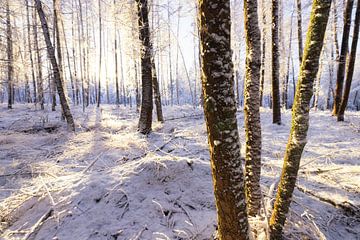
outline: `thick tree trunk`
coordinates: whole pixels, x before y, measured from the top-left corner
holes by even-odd
[[[347,106],[350,93],[353,76],[356,57],[357,47],[359,34],[360,14],[360,1],[358,1],[356,11],[355,24],[351,49],[349,63],[348,70],[347,70],[345,86],[344,93],[341,103],[337,118],[338,121],[344,121],[344,114]]]
[[[140,116],[138,127],[139,131],[143,134],[147,134],[151,132],[152,118],[153,101],[152,80],[153,75],[152,72],[152,63],[151,59],[152,49],[150,38],[150,34],[148,14],[148,4],[147,0],[136,0],[138,12],[139,37],[142,45],[141,64],[142,88],[142,96]]]
[[[46,44],[49,59],[50,59],[52,65],[54,77],[56,81],[57,89],[59,95],[60,101],[63,111],[63,113],[66,119],[68,126],[71,131],[75,131],[75,125],[67,100],[63,87],[63,83],[62,78],[59,67],[57,61],[55,57],[55,51],[50,39],[49,29],[46,20],[45,14],[42,8],[42,5],[40,0],[35,0],[35,6],[37,10],[40,19],[43,32]]]
[[[258,23],[257,4],[257,0],[245,0],[244,3],[245,27],[246,45],[246,74],[244,94],[244,108],[245,122],[246,144],[245,173],[245,179],[246,193],[248,205],[248,214],[255,217],[259,212],[261,208],[261,191],[260,184],[261,162],[261,134],[260,113],[259,109],[260,105],[260,96],[259,92],[260,82],[261,56],[261,37]]]
[[[12,33],[11,18],[9,2],[11,0],[6,0],[6,23],[7,51],[6,49],[7,55],[7,73],[8,93],[8,109],[12,109],[13,101],[13,75],[14,71],[13,62],[13,50]]]
[[[350,33],[351,22],[352,14],[353,0],[347,0],[346,7],[344,15],[344,28],[343,32],[341,48],[339,61],[338,65],[337,76],[336,87],[335,92],[334,105],[332,114],[335,116],[338,114],[341,102],[343,90],[344,80],[345,71],[346,67],[346,58],[348,50],[349,33]]]
[[[302,62],[303,47],[302,34],[302,6],[301,1],[303,0],[296,0],[297,2],[297,21],[298,39],[298,43],[299,59],[300,65]]]
[[[279,0],[272,0],[272,97],[273,119],[273,123],[276,124],[281,124],[281,113],[280,100],[279,77],[280,66],[279,59],[279,4]]]
[[[271,239],[282,239],[282,231],[290,205],[292,195],[296,182],[301,156],[306,143],[307,132],[309,127],[309,106],[311,98],[313,94],[313,84],[317,74],[319,66],[319,58],[321,53],[331,5],[331,0],[314,0],[312,10],[310,23],[303,58],[292,113],[292,126],[287,147],[285,152],[284,163],[280,182],[278,189],[273,212],[270,221],[270,227]]]
[[[204,97],[204,110],[207,127],[213,180],[216,204],[218,216],[218,231],[220,240],[240,240],[249,239],[249,228],[248,224],[246,202],[244,190],[244,177],[241,162],[240,143],[236,115],[236,105],[234,93],[234,80],[230,38],[231,31],[230,0],[199,0],[199,10],[202,64],[202,82]]]

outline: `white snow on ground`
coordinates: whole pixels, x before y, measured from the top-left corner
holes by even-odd
[[[194,109],[189,106],[165,108],[164,114],[167,121],[163,124],[154,122],[153,131],[147,138],[136,132],[138,116],[135,110],[111,106],[91,107],[83,114],[80,108],[74,110],[77,125],[76,134],[66,132],[66,126],[57,113],[36,110],[30,105],[15,105],[15,110],[7,110],[5,105],[0,105],[0,239],[133,239],[210,239],[216,228],[216,219],[205,124],[201,109]],[[311,112],[311,123],[307,145],[303,155],[297,188],[295,192],[285,232],[287,239],[360,239],[360,143],[360,113],[348,112],[344,123],[339,123],[327,112]],[[284,112],[282,126],[271,125],[271,110],[262,109],[263,151],[262,183],[265,205],[269,213],[275,192],[268,189],[275,188],[281,172],[282,160],[289,132],[291,112]],[[239,111],[238,116],[242,145],[244,142],[243,113]],[[255,219],[255,225],[265,225]]]

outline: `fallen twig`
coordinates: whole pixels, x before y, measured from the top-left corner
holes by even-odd
[[[53,210],[54,209],[50,208],[35,224],[25,236],[23,239],[26,240],[35,239],[36,235],[45,221],[52,216]]]

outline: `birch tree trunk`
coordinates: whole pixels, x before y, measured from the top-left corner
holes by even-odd
[[[273,123],[276,124],[281,124],[281,113],[280,100],[279,77],[280,68],[279,57],[279,0],[272,0],[272,97],[273,119]]]
[[[257,0],[245,0],[244,3],[245,28],[246,44],[246,73],[244,95],[244,109],[245,123],[246,145],[245,170],[245,182],[246,188],[245,190],[247,198],[249,215],[256,216],[259,212],[261,208],[261,190],[260,185],[261,163],[261,134],[260,113],[259,109],[260,105],[260,96],[259,92],[260,84],[261,56],[261,41],[260,30],[258,25]]]
[[[357,47],[359,34],[360,14],[360,1],[358,1],[357,4],[355,22],[354,30],[351,48],[351,52],[350,54],[348,70],[347,70],[345,86],[344,93],[341,103],[337,118],[338,121],[344,121],[344,114],[347,106],[350,93],[353,76],[356,57]]]
[[[236,105],[234,91],[234,78],[230,38],[231,31],[230,0],[199,0],[199,9],[202,67],[202,82],[204,97],[204,110],[207,129],[214,189],[218,218],[218,227],[219,239],[224,240],[240,240],[249,239],[249,229],[247,217],[247,212],[244,188],[244,178],[241,163],[241,157],[239,136],[236,115]]]
[[[99,16],[99,52],[99,71],[98,86],[97,103],[97,107],[100,107],[101,101],[101,83],[102,65],[102,22],[101,5],[101,0],[98,0]]]
[[[142,45],[141,58],[141,66],[142,88],[142,96],[140,116],[139,121],[138,128],[139,132],[143,134],[147,134],[151,132],[152,118],[153,101],[152,80],[152,63],[151,58],[152,50],[150,38],[150,34],[148,12],[148,4],[147,0],[136,0],[138,13],[139,37]]]
[[[309,106],[311,98],[313,94],[313,84],[317,74],[319,66],[319,58],[321,53],[332,0],[314,0],[312,10],[310,23],[302,62],[297,87],[292,114],[292,126],[288,142],[285,153],[284,162],[280,183],[278,189],[273,212],[270,221],[270,239],[277,240],[282,239],[282,231],[290,205],[292,196],[296,181],[301,157],[302,153],[307,141],[306,139],[309,126]]]
[[[347,0],[346,7],[344,15],[344,27],[341,47],[339,60],[338,64],[337,77],[335,93],[334,101],[334,105],[332,114],[335,116],[338,114],[341,102],[343,90],[344,80],[346,65],[346,58],[348,50],[349,35],[350,31],[352,14],[353,0]]]
[[[71,131],[75,131],[75,125],[67,100],[63,87],[63,83],[62,76],[60,72],[59,66],[55,57],[55,51],[50,39],[50,37],[49,30],[44,11],[43,12],[41,1],[39,0],[35,0],[35,6],[38,13],[42,28],[46,44],[49,59],[50,59],[52,66],[54,76],[56,83],[62,109],[63,109],[63,113],[66,119],[68,126]]]

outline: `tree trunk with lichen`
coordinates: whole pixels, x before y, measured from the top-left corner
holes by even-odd
[[[150,133],[151,129],[152,121],[153,99],[152,80],[153,76],[152,71],[152,62],[151,57],[152,51],[152,47],[150,39],[150,34],[148,14],[148,4],[147,0],[136,0],[138,13],[139,37],[142,45],[141,58],[141,66],[142,88],[142,96],[140,116],[139,120],[138,129],[142,134],[146,134]]]
[[[332,114],[335,116],[338,114],[341,102],[343,90],[344,80],[346,65],[346,59],[348,50],[349,36],[351,24],[352,12],[353,4],[353,0],[347,0],[346,7],[344,15],[344,28],[343,32],[341,48],[340,53],[338,65],[337,77],[335,93],[334,101],[334,105]]]
[[[230,0],[199,0],[199,9],[202,68],[202,82],[204,101],[204,110],[207,129],[214,189],[218,218],[218,231],[219,239],[224,240],[240,240],[249,239],[249,231],[246,202],[244,188],[244,177],[241,162],[241,157],[239,136],[236,115],[236,104],[234,92],[234,78],[230,38],[231,31],[230,6]]]
[[[279,57],[279,4],[279,0],[272,0],[272,97],[273,119],[273,123],[276,124],[281,124],[281,112],[280,100],[279,77],[280,68]]]
[[[312,10],[310,23],[302,62],[297,87],[292,113],[292,126],[285,154],[283,167],[280,184],[279,184],[273,212],[270,221],[270,239],[277,240],[282,238],[282,231],[290,205],[292,196],[298,173],[301,156],[306,143],[307,132],[309,127],[309,107],[311,98],[313,94],[313,86],[319,67],[319,58],[322,50],[327,23],[328,22],[331,0],[314,0]]]
[[[68,126],[71,131],[75,131],[75,125],[65,93],[63,83],[63,81],[60,69],[55,56],[55,50],[51,42],[49,30],[44,11],[43,12],[41,1],[39,0],[35,0],[35,6],[40,20],[46,45],[49,59],[52,65],[53,72],[55,81],[56,82],[57,90],[59,97],[64,116],[65,116]]]
[[[259,213],[261,206],[261,190],[260,185],[261,163],[261,141],[260,106],[260,97],[259,90],[260,86],[261,54],[260,48],[261,44],[260,30],[258,25],[257,0],[245,0],[244,3],[245,28],[246,44],[246,73],[244,95],[244,110],[245,122],[246,144],[245,171],[245,189],[248,205],[248,214],[251,216],[255,216]]]
[[[357,4],[355,22],[353,37],[351,48],[350,58],[349,59],[349,64],[346,76],[345,87],[343,96],[337,118],[338,121],[344,121],[344,114],[347,106],[351,88],[352,80],[354,72],[354,69],[356,57],[357,47],[359,34],[360,14],[360,1],[358,1]]]

